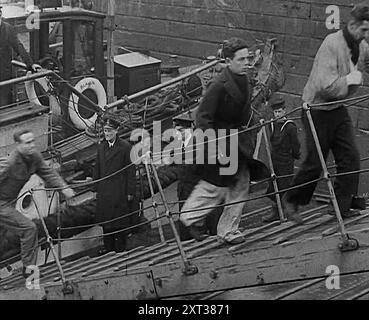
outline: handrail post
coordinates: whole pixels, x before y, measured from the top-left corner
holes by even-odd
[[[35,200],[34,199],[34,191],[31,189],[30,191],[32,200],[35,206],[38,215],[45,233],[47,241],[49,245],[60,274],[60,276],[62,283],[63,287],[63,291],[65,294],[70,293],[71,293],[72,289],[72,288],[66,280],[63,269],[57,254],[56,255],[55,249],[53,245],[51,236],[50,235],[45,222],[43,218],[40,213],[38,206]]]
[[[198,271],[197,267],[193,265],[189,262],[185,252],[182,244],[177,230],[175,226],[174,221],[163,190],[161,185],[160,180],[155,167],[151,160],[151,158],[149,158],[151,168],[156,182],[159,190],[159,192],[165,208],[165,214],[168,219],[174,235],[177,246],[179,250],[183,265],[184,265],[184,269],[183,271],[185,275],[192,275],[197,273]]]
[[[350,239],[345,229],[345,227],[339,207],[330,175],[327,168],[318,137],[312,117],[311,112],[311,107],[307,103],[303,103],[303,109],[305,110],[308,120],[311,131],[316,147],[323,171],[324,179],[326,180],[328,187],[331,199],[338,222],[341,235],[343,242],[339,247],[343,251],[354,250],[358,248],[358,243],[356,239]]]
[[[283,210],[281,202],[281,199],[278,186],[276,179],[277,178],[275,172],[272,159],[269,141],[267,134],[266,128],[264,124],[265,123],[264,119],[261,119],[260,122],[263,125],[261,129],[264,140],[266,147],[267,156],[271,173],[272,182],[275,193],[277,204],[278,211],[281,224],[282,223],[286,221],[286,220],[284,216]]]
[[[144,163],[146,171],[148,182],[149,187],[151,195],[153,209],[154,209],[155,216],[157,220],[160,238],[161,242],[164,243],[166,242],[164,235],[162,226],[159,213],[157,208],[157,204],[154,199],[154,190],[151,178],[151,175],[149,165],[150,160],[148,155],[143,159],[144,161]]]

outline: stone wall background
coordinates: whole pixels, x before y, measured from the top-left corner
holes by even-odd
[[[327,29],[325,23],[327,17],[326,8],[330,5],[337,5],[340,10],[341,27],[347,19],[352,5],[348,0],[305,0],[297,1],[275,0],[116,0],[116,19],[117,29],[115,33],[115,44],[148,50],[152,55],[166,61],[171,53],[178,55],[178,60],[183,64],[192,64],[200,62],[204,57],[215,54],[220,44],[223,40],[232,36],[238,36],[244,38],[251,44],[270,38],[277,38],[278,50],[282,55],[284,67],[287,74],[287,81],[281,92],[292,106],[300,103],[301,94],[312,66],[313,58],[325,36],[329,33],[336,31]],[[107,12],[107,0],[94,0],[94,8],[99,11]]]

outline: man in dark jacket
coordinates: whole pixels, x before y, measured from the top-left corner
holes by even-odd
[[[217,234],[220,241],[231,244],[242,243],[244,239],[239,227],[243,207],[248,196],[250,176],[254,167],[261,167],[267,171],[264,165],[257,161],[252,159],[255,144],[249,133],[230,136],[231,129],[243,129],[252,123],[251,99],[252,89],[249,84],[247,73],[250,62],[250,53],[247,45],[242,39],[232,38],[224,42],[223,53],[227,66],[208,88],[200,104],[196,117],[196,127],[202,131],[215,132],[217,139],[215,148],[210,146],[210,141],[206,144],[204,154],[208,155],[211,150],[215,155],[216,163],[211,162],[211,154],[205,163],[202,178],[197,185],[183,206],[180,220],[185,226],[190,227],[190,234],[199,241],[207,237],[201,231],[200,226],[207,215],[212,211],[211,207],[232,202],[241,202],[225,207],[217,225]],[[236,173],[225,174],[224,167],[224,159],[226,154],[230,155],[230,161],[236,161]],[[236,136],[236,146],[232,145]],[[219,138],[223,137],[222,144]],[[261,175],[253,178],[261,178]]]
[[[272,97],[267,104],[273,109],[274,117],[276,122],[271,123],[270,128],[271,133],[270,136],[271,154],[274,171],[277,176],[283,176],[292,175],[294,171],[294,161],[300,158],[300,143],[298,137],[296,124],[291,120],[289,120],[285,117],[286,113],[285,102],[282,98]],[[276,196],[270,196],[271,200],[273,201],[271,214],[263,219],[264,222],[271,222],[279,219],[279,215],[276,203]],[[277,179],[278,190],[282,190],[288,188],[290,185],[292,180],[292,176]],[[275,191],[272,182],[270,182],[266,194],[271,193]],[[280,193],[280,197],[282,197],[284,193]]]
[[[20,191],[34,173],[38,175],[45,181],[47,187],[56,188],[62,188],[61,192],[65,195],[67,199],[74,197],[74,191],[70,189],[60,176],[51,168],[46,164],[41,155],[36,149],[34,136],[32,132],[28,130],[23,130],[14,134],[14,139],[16,144],[16,148],[10,155],[8,159],[4,159],[0,164],[0,224],[14,232],[20,236],[21,246],[21,257],[23,265],[23,275],[27,278],[32,272],[26,268],[36,265],[37,260],[38,240],[37,227],[32,221],[24,216],[15,209],[16,200]]]
[[[179,210],[181,210],[183,206],[195,187],[201,179],[202,175],[201,172],[202,166],[199,166],[193,163],[186,164],[186,148],[191,139],[191,132],[194,125],[192,117],[188,116],[179,116],[174,119],[176,130],[182,133],[182,141],[183,145],[182,156],[182,164],[178,165],[178,174],[177,195],[179,203]],[[203,227],[204,232],[209,231],[210,235],[217,235],[217,226],[220,215],[222,214],[223,208],[219,207],[206,217],[204,228]],[[182,241],[191,239],[192,237],[187,228],[181,223],[179,223],[179,234]]]
[[[115,232],[130,226],[128,217],[123,216],[129,213],[129,203],[133,200],[136,190],[135,166],[131,162],[130,157],[131,145],[126,141],[120,139],[118,135],[119,122],[107,118],[103,126],[105,140],[98,146],[96,161],[94,171],[94,180],[102,179],[104,180],[97,183],[97,194],[96,221],[102,223],[104,234],[113,233],[113,234],[104,236],[104,246],[106,252],[112,251],[121,252],[126,249],[126,240],[128,232]],[[117,219],[112,222],[103,223],[113,219]],[[110,175],[107,179],[103,179]]]
[[[13,55],[12,49],[16,55],[20,55],[23,61],[27,66],[29,70],[38,71],[41,67],[37,64],[33,64],[32,60],[31,58],[18,38],[15,30],[13,26],[3,20],[2,15],[2,7],[0,6],[0,72],[0,81],[4,81],[12,78],[12,67],[11,62]],[[12,103],[12,86],[6,86],[4,87],[0,87],[0,106],[7,105]]]

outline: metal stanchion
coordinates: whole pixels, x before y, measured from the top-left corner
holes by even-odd
[[[155,216],[157,219],[158,226],[160,238],[162,243],[166,242],[164,235],[162,226],[161,221],[159,218],[159,213],[157,208],[157,204],[154,199],[154,189],[152,183],[150,170],[149,165],[151,162],[149,154],[148,153],[144,159],[144,163],[146,171],[149,187],[151,195],[152,203],[155,215]]]
[[[34,191],[31,189],[30,191],[32,200],[35,206],[38,215],[45,233],[47,241],[49,245],[54,258],[58,268],[63,286],[63,291],[65,294],[70,293],[72,293],[73,289],[72,288],[66,280],[60,261],[57,254],[56,255],[55,249],[52,242],[52,239],[49,233],[45,222],[43,218],[40,213],[39,209],[35,200],[34,199],[33,194],[34,196]]]
[[[175,238],[176,243],[178,247],[182,261],[184,266],[184,271],[183,269],[184,274],[188,275],[192,275],[197,273],[198,271],[197,267],[193,265],[191,265],[187,258],[186,254],[184,250],[177,230],[175,226],[174,221],[163,190],[155,167],[151,160],[151,158],[149,158],[150,163],[154,177],[158,187],[161,198],[162,201],[166,211],[165,214],[169,221]]]
[[[335,193],[334,189],[325,161],[321,148],[318,136],[315,127],[311,114],[310,107],[307,103],[303,103],[303,108],[306,112],[309,124],[311,131],[316,147],[321,164],[323,171],[323,176],[327,183],[331,199],[339,226],[339,227],[343,242],[339,247],[343,251],[356,250],[359,246],[357,239],[350,239],[346,232],[344,224]]]
[[[57,235],[59,240],[58,241],[58,257],[60,261],[62,259],[62,255],[61,240],[59,239],[62,239],[61,228],[61,211],[60,204],[60,199],[58,199],[59,201],[57,201],[58,205],[57,210]],[[56,191],[53,191],[54,193],[51,199],[52,202]]]
[[[261,119],[260,122],[263,125],[261,131],[262,129],[262,134],[264,138],[269,165],[270,168],[272,181],[274,190],[276,193],[275,198],[276,196],[277,205],[280,221],[281,222],[285,222],[286,220],[284,216],[283,210],[280,197],[278,186],[276,179],[276,175],[274,169],[269,142],[269,141],[264,123],[265,123],[264,119]]]

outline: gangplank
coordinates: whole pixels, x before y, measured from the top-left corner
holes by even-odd
[[[345,221],[345,226],[349,235],[358,240],[360,246],[355,250],[343,252],[340,248],[341,238],[336,231],[337,223],[334,217],[326,213],[328,205],[324,204],[307,209],[302,213],[304,225],[296,225],[291,222],[281,224],[274,222],[255,229],[244,229],[246,243],[234,246],[226,246],[219,243],[215,237],[211,237],[202,242],[191,240],[183,243],[184,249],[191,264],[197,270],[192,274],[185,274],[177,245],[172,240],[149,247],[140,247],[124,253],[111,253],[94,258],[84,257],[72,262],[62,262],[64,274],[69,283],[69,290],[65,290],[61,284],[59,272],[55,264],[45,265],[40,269],[44,276],[41,280],[41,288],[37,290],[24,289],[24,280],[19,273],[0,282],[0,299],[7,299],[76,299],[163,299],[198,294],[209,295],[209,293],[227,289],[248,288],[248,292],[284,285],[287,296],[299,292],[299,299],[307,298],[298,290],[313,286],[319,286],[321,293],[319,298],[330,297],[333,293],[328,289],[324,289],[324,279],[328,276],[327,267],[333,265],[338,267],[345,283],[341,290],[333,290],[337,296],[342,292],[342,298],[349,287],[354,289],[357,282],[362,288],[364,283],[368,283],[369,278],[367,257],[369,253],[369,210],[365,210],[359,215]],[[241,221],[244,227],[249,214]],[[280,288],[275,298],[283,295]]]

